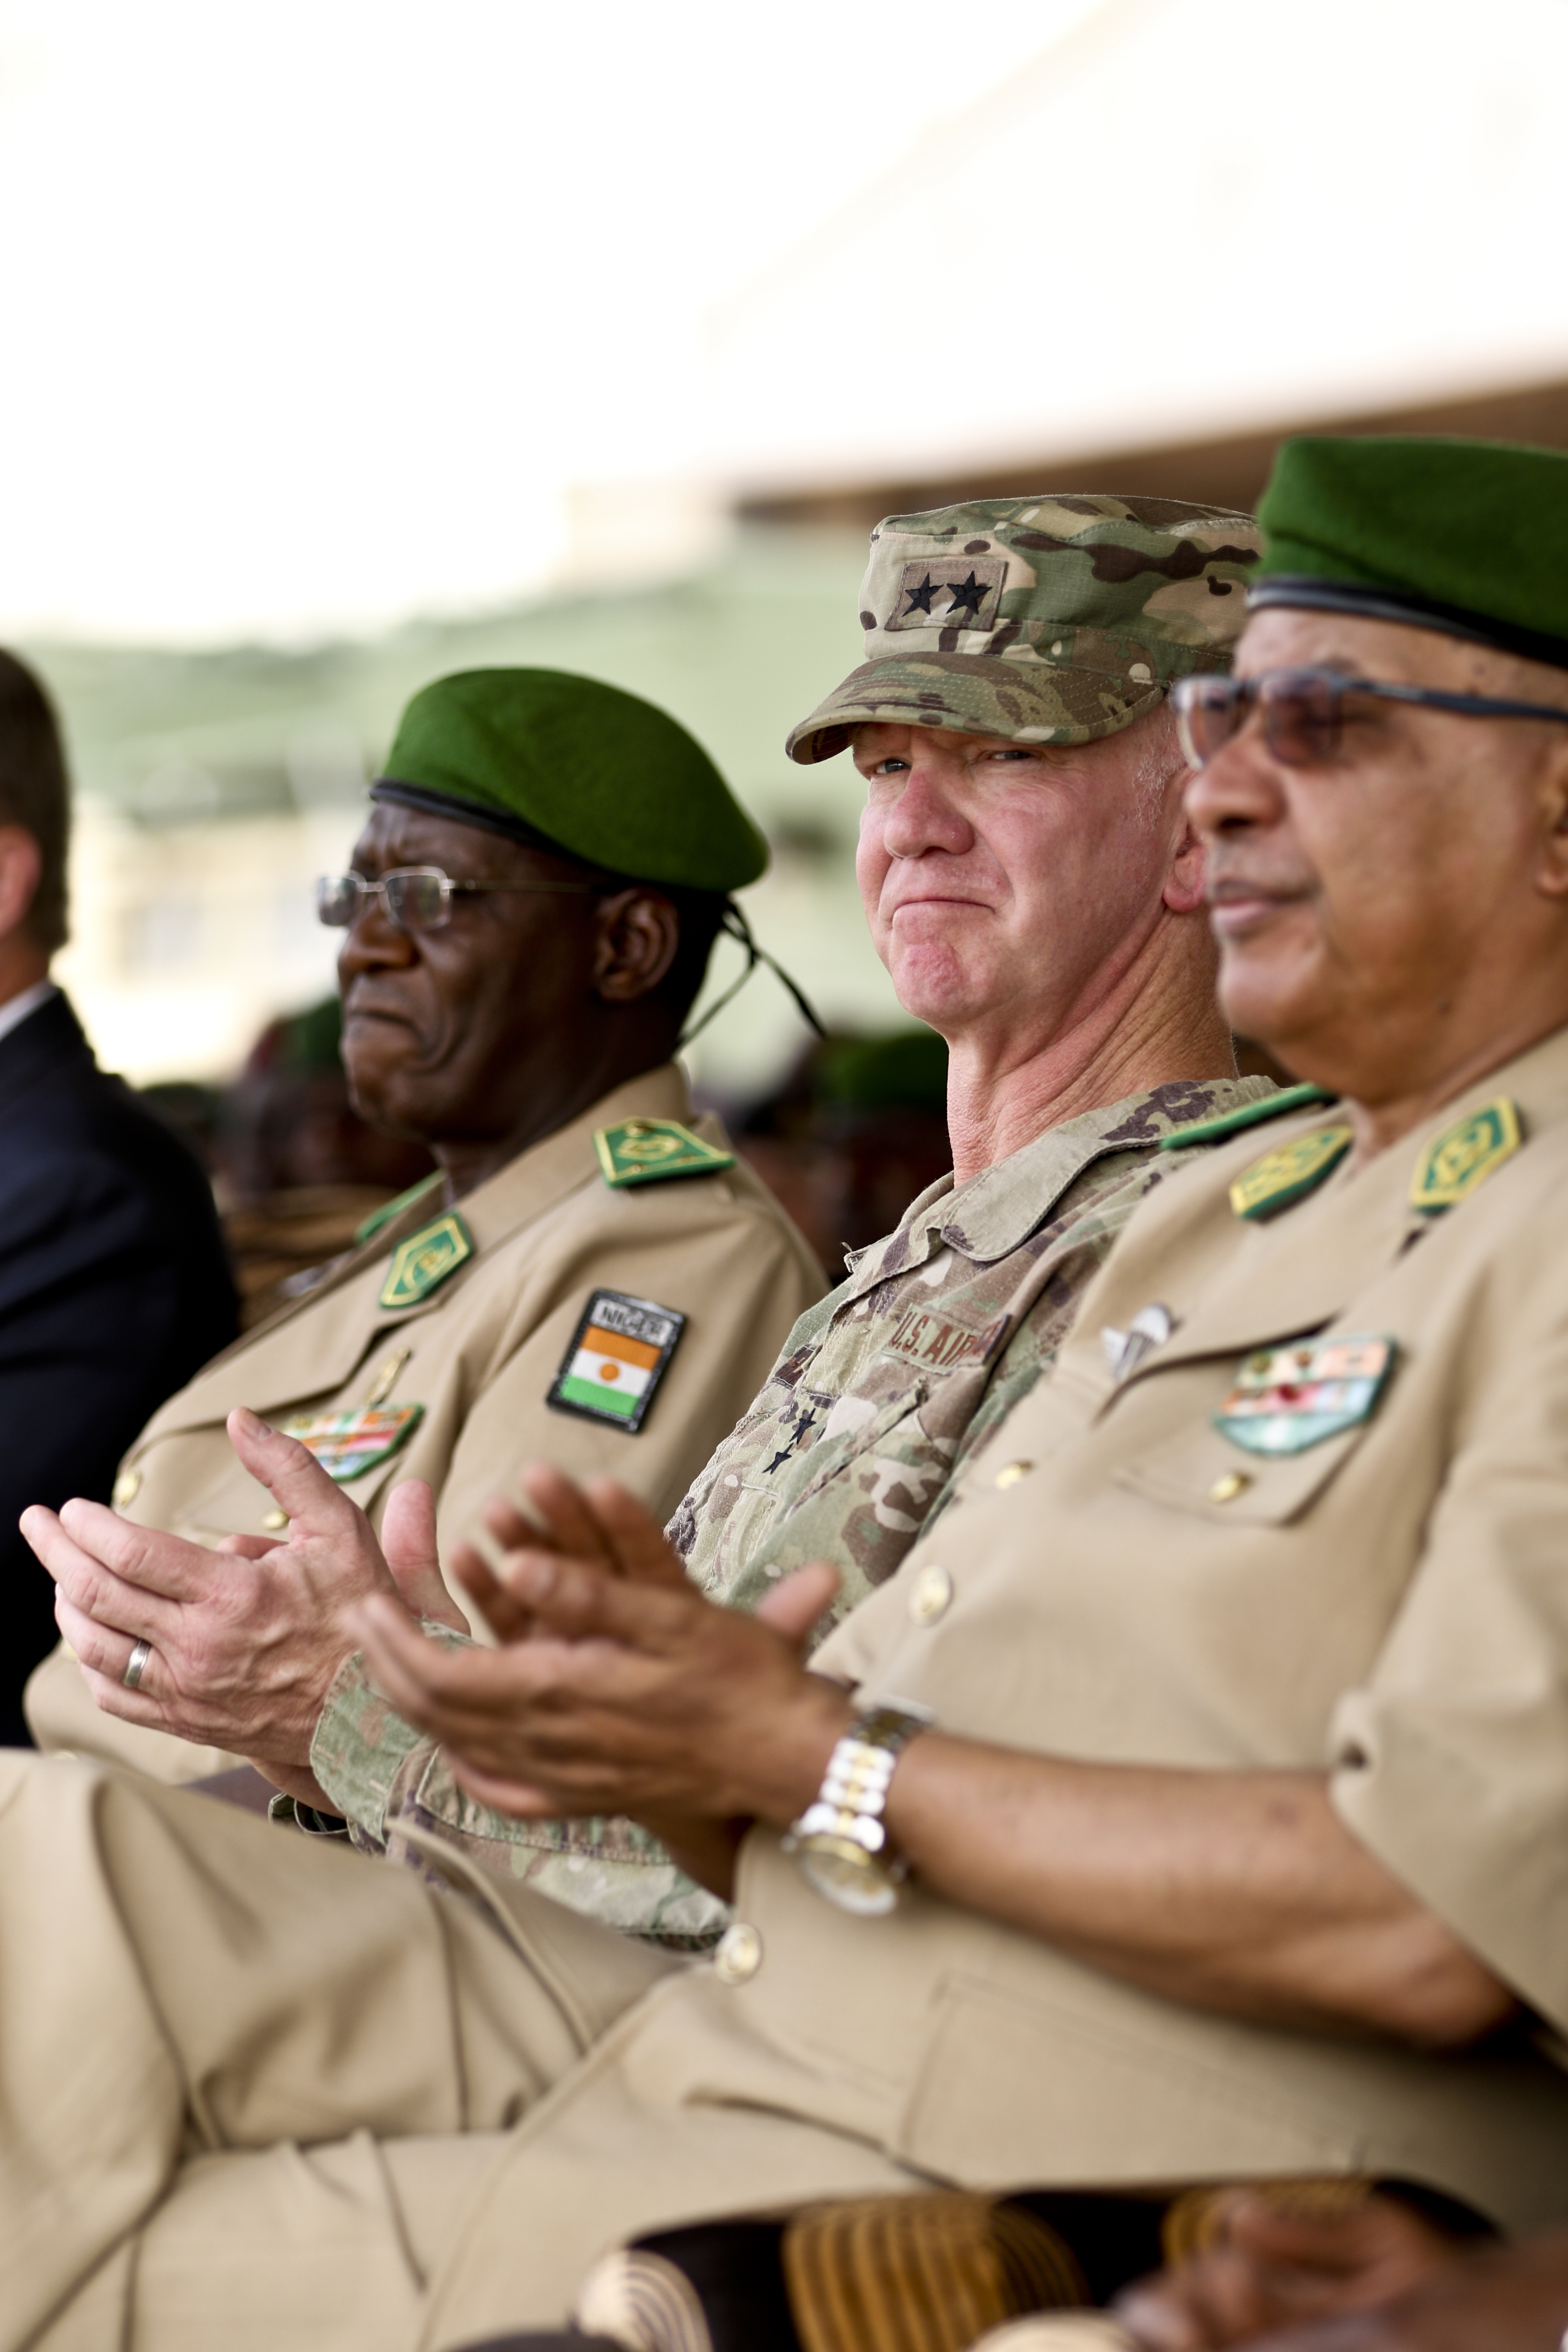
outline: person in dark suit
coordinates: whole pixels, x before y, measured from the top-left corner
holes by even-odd
[[[56,1643],[52,1585],[17,1530],[22,1509],[80,1494],[110,1501],[118,1460],[156,1407],[237,1334],[237,1300],[206,1177],[183,1142],[117,1077],[100,1072],[68,1001],[48,978],[51,958],[66,940],[69,792],[58,730],[44,690],[25,666],[0,652],[0,1744],[27,1744],[21,1694],[28,1673]]]

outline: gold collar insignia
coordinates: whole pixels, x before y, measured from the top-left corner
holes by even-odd
[[[380,1307],[389,1310],[408,1307],[420,1302],[444,1283],[475,1255],[475,1244],[467,1227],[456,1212],[449,1212],[404,1240],[395,1251],[379,1298]]]
[[[1499,1097],[1442,1131],[1424,1150],[1413,1176],[1409,1197],[1412,1207],[1426,1213],[1440,1213],[1463,1201],[1521,1146],[1523,1137],[1517,1106],[1510,1097]]]
[[[1310,1131],[1279,1146],[1246,1169],[1229,1188],[1232,1209],[1238,1218],[1255,1220],[1272,1215],[1315,1188],[1347,1152],[1352,1139],[1349,1125],[1337,1124]]]

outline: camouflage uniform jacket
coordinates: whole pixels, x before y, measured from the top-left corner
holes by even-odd
[[[1174,1129],[1228,1112],[1271,1091],[1266,1079],[1169,1083],[1058,1126],[958,1187],[945,1177],[917,1199],[894,1234],[855,1256],[847,1280],[796,1322],[761,1394],[700,1475],[669,1526],[692,1576],[713,1597],[749,1609],[777,1578],[815,1558],[831,1560],[843,1580],[827,1627],[890,1576],[949,1499],[957,1478],[1052,1360],[1089,1284],[1143,1193],[1200,1150],[1160,1153],[1158,1140]],[[461,1844],[479,1860],[625,1930],[687,1948],[706,1946],[724,1927],[725,1906],[684,1878],[647,1832],[626,1822],[518,1822],[491,1812],[458,1787],[440,1751],[400,1719],[370,1688],[356,1659],[343,1668],[315,1733],[312,1768],[362,1845],[423,1866],[402,1830]]]

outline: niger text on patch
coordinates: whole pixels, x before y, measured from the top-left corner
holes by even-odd
[[[552,1408],[610,1423],[633,1434],[642,1427],[685,1325],[685,1315],[653,1302],[609,1290],[595,1290],[591,1295],[545,1401]]]

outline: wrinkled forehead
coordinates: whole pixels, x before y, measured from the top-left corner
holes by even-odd
[[[436,866],[454,878],[501,878],[563,866],[568,862],[542,856],[479,826],[385,802],[377,802],[371,807],[350,856],[354,869],[370,877],[405,866]]]
[[[1250,615],[1237,647],[1233,667],[1237,676],[1256,676],[1266,670],[1298,667],[1330,666],[1344,674],[1388,682],[1458,686],[1488,664],[1488,649],[1439,631],[1330,611],[1268,606]]]

